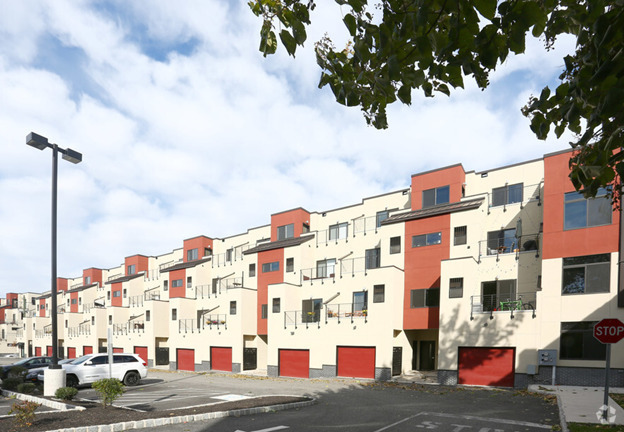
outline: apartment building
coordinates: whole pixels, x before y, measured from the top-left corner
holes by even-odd
[[[603,382],[606,350],[592,335],[593,324],[605,317],[624,319],[624,296],[618,293],[619,229],[620,217],[603,193],[590,200],[575,192],[568,178],[569,151],[545,155],[543,158],[482,172],[466,171],[460,164],[415,174],[407,188],[363,199],[361,203],[321,212],[298,208],[271,214],[270,223],[224,239],[202,235],[187,239],[169,253],[157,256],[132,255],[112,269],[89,268],[79,277],[58,280],[59,357],[73,357],[108,349],[138,353],[151,365],[168,365],[171,370],[240,372],[259,368],[268,375],[310,378],[343,376],[385,380],[410,370],[436,371],[440,383],[522,387],[535,383],[598,385]],[[37,295],[10,294],[0,310],[4,316],[2,341],[20,346],[22,355],[51,353],[50,292]],[[611,384],[624,386],[624,346],[613,346]],[[8,337],[7,316],[20,309],[11,326],[22,330]]]

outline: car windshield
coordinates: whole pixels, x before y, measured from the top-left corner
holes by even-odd
[[[13,365],[21,365],[26,363],[30,361],[31,360],[33,359],[29,358],[26,358],[24,359],[23,359],[19,361],[14,363]]]
[[[76,365],[82,364],[90,358],[91,358],[91,355],[86,355],[75,359],[73,361],[69,362],[69,364]]]

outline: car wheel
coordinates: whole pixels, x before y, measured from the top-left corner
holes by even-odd
[[[125,375],[123,382],[126,386],[134,386],[138,384],[140,380],[140,376],[137,372],[131,371]]]
[[[66,386],[69,387],[77,388],[79,384],[79,382],[76,376],[72,375],[68,375],[66,378]]]

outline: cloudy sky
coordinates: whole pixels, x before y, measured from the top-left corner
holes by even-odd
[[[320,90],[312,44],[326,32],[343,44],[342,10],[331,1],[319,1],[306,47],[294,60],[282,53],[265,59],[258,51],[260,22],[242,0],[154,1],[56,1],[0,0],[0,298],[8,292],[41,292],[49,289],[51,150],[39,151],[24,144],[30,130],[84,154],[79,166],[59,160],[58,276],[77,277],[88,267],[109,268],[120,265],[127,255],[160,255],[182,246],[183,239],[199,235],[226,237],[269,222],[272,213],[300,206],[310,211],[321,211],[356,203],[364,197],[408,187],[411,174],[459,162],[468,170],[485,170],[538,157],[567,147],[569,139],[537,141],[519,110],[531,94],[538,94],[545,84],[555,84],[563,65],[562,56],[574,46],[570,40],[561,41],[554,52],[546,53],[539,41],[528,43],[528,54],[511,59],[493,76],[491,88],[482,92],[470,83],[465,90],[429,99],[414,95],[412,107],[394,106],[389,111],[390,129],[381,132],[367,126],[358,109],[338,106],[329,89]]]

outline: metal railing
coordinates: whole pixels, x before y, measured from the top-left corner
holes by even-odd
[[[479,259],[483,256],[496,256],[497,258],[501,255],[516,254],[516,258],[520,252],[526,252],[531,251],[535,252],[535,256],[539,258],[540,252],[540,233],[529,234],[511,238],[500,238],[488,240],[483,240],[479,242]]]
[[[197,326],[197,320],[195,319],[179,319],[178,322],[178,332],[181,333],[192,333],[199,332],[200,330]]]
[[[143,295],[144,299],[144,301],[155,300],[160,300],[161,296],[160,295],[160,291],[158,290],[148,290],[150,291],[145,291]]]
[[[490,214],[490,210],[494,208],[502,208],[505,212],[508,205],[512,205],[519,204],[521,209],[523,208],[526,203],[532,200],[536,200],[540,206],[542,202],[542,197],[541,190],[542,184],[541,182],[537,184],[528,185],[524,185],[522,189],[522,199],[519,201],[511,203],[507,203],[508,199],[506,196],[502,204],[494,205],[493,200],[492,192],[487,192],[488,208],[488,214]],[[507,186],[513,186],[512,184]]]
[[[146,281],[159,280],[160,278],[160,268],[158,269],[151,269],[145,272],[144,276],[144,280]]]
[[[178,264],[182,263],[183,261],[184,260],[180,259],[175,261],[170,261],[159,265],[159,271],[161,271],[171,267]]]
[[[131,307],[142,307],[144,304],[144,295],[134,295],[136,296],[132,296],[128,297],[128,306]]]
[[[122,273],[117,273],[119,274],[112,275],[107,278],[107,281],[109,281],[117,279],[122,277],[125,275]]]
[[[297,326],[305,325],[307,329],[311,325],[315,325],[320,328],[321,315],[321,311],[306,312],[298,310],[299,311],[284,311],[284,326],[285,330],[288,326],[294,326],[296,330]]]
[[[227,329],[227,314],[209,314],[202,317],[202,324],[201,328],[203,329],[208,328],[212,330],[213,326],[217,328],[224,327]]]
[[[51,334],[51,332],[49,333],[44,330],[35,330],[35,338],[42,338],[46,337]]]
[[[327,279],[335,281],[337,264],[329,264],[331,265],[319,266],[315,267],[301,270],[301,284],[305,281],[309,281],[312,283],[315,281],[319,281],[322,283]]]
[[[91,327],[90,323],[85,323],[75,327],[70,327],[67,332],[69,337],[77,337],[81,335],[90,335],[91,333]]]
[[[128,323],[128,328],[129,332],[134,333],[144,333],[145,329],[145,323],[143,320],[139,321],[135,320],[133,320]]]
[[[129,323],[125,322],[127,323],[121,323],[113,324],[113,335],[127,335],[128,333],[128,325]]]
[[[367,305],[356,304],[352,303],[346,303],[344,304],[326,304],[325,307],[326,316],[325,320],[326,324],[330,319],[336,319],[340,323],[342,319],[349,319],[352,324],[355,319],[363,319],[367,323],[368,313]]]
[[[379,228],[377,225],[377,216],[361,217],[353,220],[353,231],[352,236],[354,237],[358,234],[362,234],[366,235],[367,232],[373,231],[377,234]]]
[[[478,314],[489,313],[492,320],[495,313],[502,312],[508,312],[513,319],[516,313],[532,312],[532,317],[535,318],[537,306],[537,292],[525,292],[523,293],[501,294],[484,294],[471,296],[471,320],[474,320],[474,314]]]
[[[195,298],[209,298],[211,297],[212,289],[212,285],[197,285],[199,286],[195,286]]]
[[[223,289],[227,290],[232,289],[239,288],[243,287],[244,278],[242,277],[229,277],[231,278],[221,279],[219,281],[219,286],[220,290]]]

